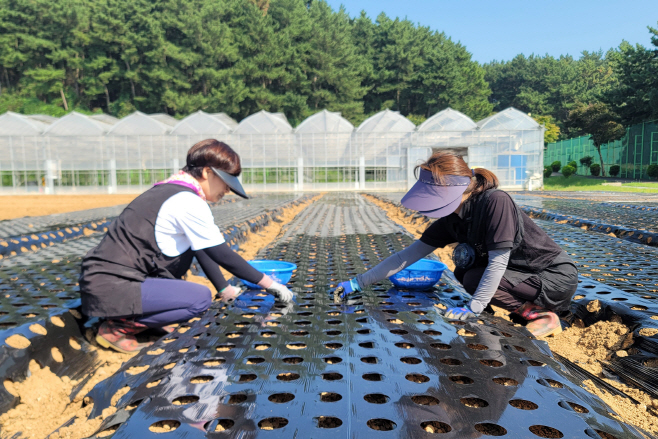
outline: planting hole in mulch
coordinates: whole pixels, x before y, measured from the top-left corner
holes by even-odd
[[[185,405],[194,403],[199,401],[199,397],[194,395],[185,395],[187,396],[182,396],[174,399],[171,404],[178,405]]]
[[[333,417],[329,417],[321,416],[317,418],[317,426],[320,428],[335,428],[339,427],[344,423],[339,418]]]
[[[534,425],[529,427],[530,431],[537,436],[545,438],[562,438],[564,435],[558,430],[554,428],[542,425]]]
[[[471,384],[475,381],[469,377],[465,376],[450,376],[449,379],[457,384],[463,384],[461,385]]]
[[[451,346],[447,344],[441,343],[433,343],[429,346],[436,349],[447,350],[451,349]]]
[[[538,379],[537,382],[548,387],[559,388],[563,388],[564,386],[563,384],[555,380],[549,379]]]
[[[503,363],[499,361],[495,360],[487,359],[489,360],[480,360],[480,363],[486,366],[493,367],[502,367],[503,365]]]
[[[260,344],[256,344],[255,347],[256,350],[266,350],[270,348],[271,346],[271,345],[266,343],[262,343]],[[305,345],[304,346],[305,348]]]
[[[59,363],[63,362],[64,360],[63,355],[62,355],[60,350],[56,347],[52,347],[54,348],[51,348],[51,355],[54,360]]]
[[[240,377],[238,381],[240,383],[242,383],[249,382],[255,380],[257,377],[257,375],[253,374],[243,374],[238,376]]]
[[[395,343],[395,346],[399,348],[405,349],[409,349],[414,347],[414,345],[410,343]]]
[[[333,356],[331,357],[324,357],[323,360],[325,363],[330,364],[337,364],[343,361],[342,360],[342,359],[338,357],[333,357]]]
[[[528,360],[528,363],[532,366],[534,366],[541,367],[545,365],[545,363],[539,361],[533,360]]]
[[[252,365],[256,364],[260,364],[266,361],[265,360],[265,359],[261,357],[250,357],[246,359],[246,364]]]
[[[399,329],[394,329],[389,331],[392,332],[390,333],[397,335],[404,335],[408,334],[408,331]]]
[[[343,345],[340,343],[326,343],[325,346],[326,348],[334,350],[342,348]]]
[[[589,410],[586,408],[582,406],[572,402],[567,401],[567,404],[575,411],[579,413],[589,413]]]
[[[299,364],[303,362],[305,360],[301,357],[285,357],[287,358],[283,358],[282,361],[287,364]]]
[[[263,420],[258,423],[258,427],[263,430],[273,430],[285,427],[288,423],[287,419],[280,417],[273,417],[271,418],[267,418]]]
[[[226,361],[225,359],[215,358],[217,359],[213,359],[205,361],[203,364],[206,367],[216,367],[221,365],[225,363]]]
[[[450,432],[453,429],[447,424],[442,422],[434,421],[427,421],[420,424],[421,428],[429,433],[436,434],[441,434]]]
[[[333,381],[342,379],[344,377],[339,373],[334,373],[323,373],[322,376],[323,379],[329,381]]]
[[[378,358],[376,357],[363,357],[362,356],[361,361],[367,364],[377,364],[378,362]]]
[[[17,349],[24,349],[30,346],[30,342],[27,338],[19,334],[15,334],[5,339],[5,343],[11,347]]]
[[[277,380],[284,381],[289,382],[287,381],[292,381],[296,380],[300,378],[300,375],[296,373],[282,373],[277,375]]]
[[[610,434],[606,432],[599,430],[593,430],[603,439],[618,439],[617,437]]]
[[[340,394],[331,392],[322,392],[320,395],[320,400],[323,402],[335,402],[339,401],[343,398]]]
[[[225,431],[231,428],[235,425],[234,421],[230,419],[219,419],[214,431],[217,432]]]
[[[376,373],[369,373],[367,374],[362,375],[362,376],[363,379],[369,381],[382,381],[383,379],[383,375]]]
[[[113,434],[117,431],[121,424],[115,424],[108,428],[107,428],[100,432],[95,435],[100,438],[104,438],[109,436]]]
[[[444,358],[439,361],[443,364],[453,366],[460,365],[463,363],[461,361],[453,358]]]
[[[359,346],[363,348],[370,349],[374,348],[375,346],[374,342],[365,342],[363,343],[359,343]]]
[[[152,388],[160,384],[161,380],[155,380],[151,382],[150,382],[145,386],[148,388]]]
[[[509,401],[509,404],[513,407],[523,410],[536,410],[539,406],[533,402],[521,399],[515,399]]]
[[[173,420],[166,420],[162,421],[159,421],[151,425],[149,428],[150,431],[156,433],[164,433],[173,431],[177,429],[181,425],[180,422]]]
[[[476,333],[472,331],[467,330],[462,328],[457,331],[457,334],[462,336],[465,337],[472,337],[476,336]]]
[[[238,394],[231,394],[228,398],[227,404],[239,404],[244,402],[248,399],[246,394],[236,393]]]
[[[507,434],[507,430],[499,425],[491,423],[481,423],[474,426],[477,431],[485,435],[492,436],[502,436]]]
[[[430,381],[429,377],[426,376],[421,374],[407,374],[405,377],[407,380],[416,383],[422,383]]]
[[[442,333],[438,331],[434,330],[426,330],[422,332],[424,333],[424,334],[432,336],[438,336],[442,335]]]
[[[367,424],[371,429],[379,431],[390,431],[397,427],[395,423],[389,420],[385,419],[372,419],[368,421],[367,420]]]
[[[278,394],[269,395],[268,400],[275,403],[285,403],[293,400],[296,397],[292,394],[290,393],[276,393]]]
[[[471,398],[461,398],[460,401],[463,404],[468,407],[475,408],[481,408],[489,406],[488,402],[482,399],[473,397],[469,397]]]
[[[136,375],[143,372],[149,368],[149,365],[145,365],[143,366],[133,366],[126,370],[126,373],[130,375]]]
[[[519,382],[511,378],[503,377],[498,377],[493,379],[493,382],[500,385],[507,386],[518,386]]]
[[[302,343],[290,343],[285,346],[289,349],[297,350],[306,348],[306,344]]]
[[[381,394],[368,394],[364,396],[364,400],[367,402],[375,404],[383,404],[389,401],[390,398],[388,396]]]
[[[414,357],[403,357],[399,360],[402,362],[406,364],[413,364],[411,365],[419,364],[423,361],[422,360],[418,358]]]
[[[416,395],[411,397],[411,400],[415,403],[421,405],[427,405],[431,406],[439,404],[439,400],[437,398],[427,395]]]
[[[474,350],[486,350],[490,349],[486,346],[481,344],[468,344],[467,347]]]
[[[35,324],[30,325],[29,328],[30,331],[36,334],[43,335],[47,335],[47,331],[42,325],[38,324],[35,323]]]

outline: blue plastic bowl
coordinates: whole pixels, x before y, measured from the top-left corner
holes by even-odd
[[[441,277],[443,272],[448,267],[443,263],[438,261],[427,259],[422,259],[388,278],[396,287],[406,289],[426,289],[436,284]]]
[[[255,260],[247,262],[257,270],[269,276],[277,282],[285,285],[291,278],[294,270],[297,268],[296,264],[282,261],[264,260]],[[261,289],[261,287],[256,284],[251,283],[243,279],[240,280],[250,289]]]

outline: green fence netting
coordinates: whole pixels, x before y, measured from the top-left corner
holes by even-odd
[[[648,179],[647,167],[652,164],[658,164],[658,120],[634,125],[628,128],[624,137],[620,140],[606,144],[601,146],[601,153],[607,174],[611,166],[620,165],[620,172],[619,177],[633,179]],[[599,155],[589,136],[582,136],[549,144],[544,155],[544,165],[548,166],[555,161],[560,161],[563,166],[572,161],[577,161],[579,174],[587,174],[587,170],[579,162],[580,158],[588,156],[593,157],[593,163],[600,163]]]

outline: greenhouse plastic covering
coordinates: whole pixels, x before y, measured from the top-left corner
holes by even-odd
[[[537,189],[542,185],[543,128],[528,116],[511,108],[477,123],[458,111],[448,108],[431,117],[417,128],[410,120],[395,111],[385,110],[369,117],[356,128],[338,113],[324,110],[309,117],[293,129],[283,113],[272,113],[262,110],[243,119],[239,124],[223,113],[210,114],[199,111],[179,121],[166,114],[147,114],[136,112],[119,120],[109,115],[84,115],[73,112],[59,119],[41,115],[25,116],[9,112],[0,116],[0,191],[16,193],[25,192],[65,193],[82,190],[108,192],[143,190],[184,166],[186,153],[193,144],[206,138],[216,138],[230,145],[241,157],[243,184],[248,191],[360,190],[374,189],[405,190],[415,182],[413,168],[438,149],[452,149],[462,155],[471,167],[484,167],[496,173],[503,187],[509,189]]]

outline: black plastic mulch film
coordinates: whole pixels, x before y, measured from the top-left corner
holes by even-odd
[[[617,317],[632,330],[634,343],[629,351],[629,357],[615,357],[609,362],[603,362],[604,367],[632,385],[636,385],[658,399],[658,303],[658,249],[650,246],[628,242],[617,237],[577,229],[568,225],[534,219],[548,234],[548,235],[564,248],[578,266],[580,282],[571,307],[572,317],[579,317],[587,326],[602,320],[612,320]],[[381,199],[399,207],[399,194],[387,194]],[[589,311],[588,306],[592,301],[599,301],[599,306],[590,307],[595,311]],[[615,393],[615,388],[607,388],[608,393]],[[580,369],[577,364],[569,364],[572,368]],[[412,211],[406,211],[409,216],[417,215]],[[427,221],[427,218],[418,216],[420,221]],[[606,382],[599,382],[603,387]],[[581,368],[578,373],[584,373]]]
[[[399,227],[396,233],[344,233],[345,228],[366,228],[363,199],[357,195],[328,195],[302,212],[281,237],[262,252],[260,257],[295,262],[298,267],[290,283],[297,296],[295,305],[275,304],[272,297],[257,291],[246,292],[233,306],[216,304],[197,321],[184,325],[129,361],[114,376],[96,386],[89,395],[94,401],[93,417],[101,413],[117,391],[128,390],[117,402],[118,412],[104,421],[98,432],[115,438],[156,437],[166,431],[166,437],[369,437],[447,437],[479,437],[485,435],[515,437],[642,437],[637,430],[610,417],[611,408],[585,390],[552,358],[546,342],[534,340],[526,330],[503,320],[485,316],[476,321],[458,322],[443,319],[440,307],[462,305],[466,297],[451,280],[425,292],[397,291],[385,280],[342,304],[334,304],[329,295],[330,288],[413,242]],[[319,215],[318,204],[332,206]]]
[[[4,259],[0,263],[0,382],[8,379],[17,382],[27,378],[29,360],[35,359],[42,367],[48,366],[56,375],[80,378],[91,373],[97,365],[95,355],[91,355],[83,338],[79,322],[74,316],[81,317],[76,308],[80,305],[78,284],[81,256],[100,241],[102,234],[62,242],[50,247]],[[274,196],[270,199],[260,198],[244,202],[238,211],[230,212],[224,206],[214,207],[213,211],[228,243],[235,248],[246,239],[248,232],[260,229],[278,216],[284,206],[300,203],[311,196],[286,195],[281,197]],[[19,401],[0,386],[0,413],[4,413]],[[5,340],[14,335],[22,335],[31,342],[26,349],[16,349],[6,344]],[[35,323],[46,329],[45,336],[29,329]],[[63,363],[56,360],[60,356],[52,352],[56,348],[64,359]],[[235,225],[227,225],[233,220],[242,221]]]

